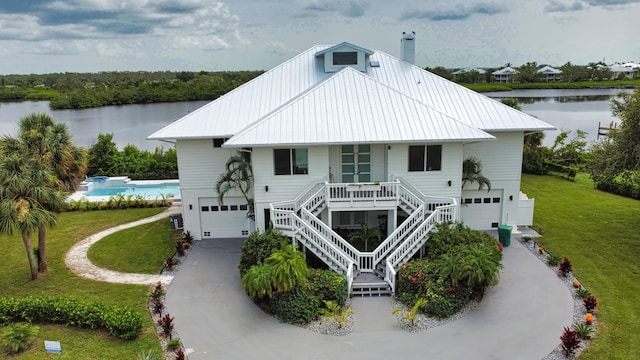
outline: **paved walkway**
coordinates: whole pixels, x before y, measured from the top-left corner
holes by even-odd
[[[352,300],[355,324],[353,333],[342,337],[317,334],[298,327],[280,323],[257,308],[242,291],[237,266],[239,262],[241,239],[197,241],[168,288],[166,303],[171,315],[175,317],[176,328],[191,360],[206,359],[377,359],[394,359],[405,357],[446,360],[461,359],[513,360],[517,359],[540,360],[559,345],[559,337],[564,326],[572,326],[573,300],[571,294],[556,274],[516,240],[504,250],[504,267],[499,284],[489,290],[477,308],[462,319],[418,333],[411,333],[401,330],[395,318],[391,314],[392,308],[388,297],[356,298]]]
[[[167,275],[135,274],[118,272],[97,267],[91,263],[87,256],[87,252],[92,245],[103,238],[109,235],[122,230],[153,222],[163,218],[169,217],[170,215],[181,211],[181,207],[177,206],[172,206],[160,214],[133,222],[117,226],[103,231],[88,237],[84,239],[71,248],[65,259],[65,264],[70,270],[79,275],[90,279],[115,283],[132,284],[151,285],[155,284],[159,281],[167,285],[173,280],[173,276]]]

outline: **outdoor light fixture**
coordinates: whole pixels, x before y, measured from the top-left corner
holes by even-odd
[[[265,192],[268,192],[269,190],[268,184],[266,187],[265,185]]]
[[[189,210],[192,210],[193,206],[192,208],[192,204],[189,204]]]
[[[509,198],[510,201],[513,201],[513,195],[510,195]]]
[[[450,188],[452,186],[452,182],[450,179],[447,183]]]

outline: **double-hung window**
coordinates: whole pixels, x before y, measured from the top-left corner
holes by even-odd
[[[308,174],[308,152],[306,148],[295,148],[291,149],[274,149],[274,157],[275,175],[287,175]]]
[[[440,171],[442,164],[442,145],[421,145],[417,146],[409,146],[409,154],[408,171]]]

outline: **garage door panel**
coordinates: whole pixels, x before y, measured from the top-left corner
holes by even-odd
[[[246,215],[248,207],[244,198],[225,198],[224,205],[220,205],[216,198],[200,198],[199,202],[200,222],[201,226],[202,238],[227,238],[247,236],[249,232],[249,220]]]
[[[462,197],[461,215],[462,219],[466,225],[474,229],[481,230],[488,230],[496,227],[500,224],[502,211],[503,194],[503,190],[493,190],[489,191],[483,190],[463,190]]]

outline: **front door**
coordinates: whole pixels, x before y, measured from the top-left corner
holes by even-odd
[[[342,182],[346,183],[367,182],[371,182],[371,146],[367,144],[362,145],[341,145],[341,166]]]

